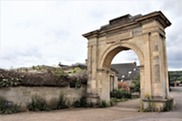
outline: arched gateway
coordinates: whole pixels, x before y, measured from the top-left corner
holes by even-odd
[[[121,51],[130,49],[134,51],[137,55],[139,59],[140,63],[140,67],[141,95],[141,104],[140,106],[142,110],[147,108],[150,100],[151,105],[154,110],[163,110],[169,100],[168,74],[167,59],[166,49],[165,34],[165,28],[171,25],[170,21],[165,17],[161,11],[157,11],[146,15],[135,15],[137,16],[126,15],[110,20],[108,25],[103,26],[99,29],[82,35],[88,39],[88,55],[87,64],[88,72],[89,80],[88,78],[87,101],[94,103],[98,103],[104,100],[110,102],[110,88],[109,90],[110,83],[109,78],[110,68],[111,62],[115,55]]]

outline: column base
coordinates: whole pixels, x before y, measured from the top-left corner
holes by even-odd
[[[97,94],[89,93],[91,94],[87,94],[87,103],[93,105],[94,107],[98,107],[100,102],[100,99],[98,94]]]
[[[172,110],[174,106],[174,101],[171,97],[170,99],[142,99],[142,106],[141,104],[142,108],[141,106],[140,111],[145,112],[159,112]]]

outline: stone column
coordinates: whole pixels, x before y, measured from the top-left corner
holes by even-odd
[[[99,88],[100,86],[99,90],[100,88],[98,95],[99,93],[100,101],[101,102],[103,100],[107,102],[109,105],[110,99],[110,73],[109,69],[105,69],[101,68],[103,69],[98,69],[98,74],[97,78],[99,83]]]
[[[146,83],[145,79],[145,75],[144,77],[145,73],[144,70],[144,66],[140,66],[139,68],[140,72],[140,95],[141,99],[144,99],[145,97],[145,89],[146,87],[145,86],[145,81]]]
[[[166,53],[164,41],[164,36],[161,32],[157,31],[162,29],[160,25],[156,22],[151,23],[152,27],[148,26],[148,27],[150,31],[148,31],[148,50],[149,48],[148,55],[146,52],[145,57],[145,74],[146,73],[145,79],[147,78],[146,76],[147,76],[151,77],[147,79],[150,79],[144,81],[149,81],[144,83],[146,84],[146,83],[150,82],[147,87],[149,87],[149,89],[144,91],[149,91],[144,93],[148,94],[149,95],[145,95],[145,99],[143,99],[143,106],[144,110],[149,108],[148,107],[152,108],[149,110],[158,111],[164,110],[165,106],[166,108],[166,104],[170,99],[166,98],[168,97],[168,77],[167,70]],[[149,65],[151,66],[148,66],[147,61],[149,61]],[[150,57],[148,58],[146,58],[146,57]]]
[[[87,63],[88,75],[88,79],[87,94],[87,101],[90,103],[97,104],[99,99],[98,89],[97,85],[98,87],[97,82],[98,84],[97,79],[97,38],[92,38],[94,39],[89,40],[88,47],[88,58]]]
[[[152,74],[151,63],[151,59],[150,44],[150,35],[151,34],[147,33],[145,34],[144,34],[142,38],[146,41],[145,45],[143,47],[143,52],[145,60],[144,61],[144,66],[145,67],[141,68],[141,74],[143,75],[142,77],[144,78],[141,78],[141,92],[142,90],[141,97],[144,98],[145,98],[146,95],[150,95],[151,96],[153,92],[152,91]]]
[[[169,98],[169,80],[168,75],[169,77],[168,73],[168,69],[167,58],[166,45],[165,37],[163,35],[162,40],[163,49],[164,55],[163,53],[164,67],[164,76],[165,84],[165,88],[166,98]]]

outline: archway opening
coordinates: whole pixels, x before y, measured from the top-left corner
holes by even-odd
[[[122,100],[121,101],[126,99],[130,100],[131,103],[126,103],[122,104],[122,108],[123,106],[125,107],[134,109],[138,110],[140,106],[139,103],[140,92],[141,82],[140,84],[141,80],[140,65],[142,64],[143,66],[143,54],[140,50],[140,49],[133,45],[129,43],[126,43],[122,45],[121,44],[116,46],[111,46],[105,53],[105,55],[102,62],[103,62],[103,68],[110,71],[106,75],[108,79],[106,79],[109,83],[108,87],[102,87],[105,88],[109,88],[109,91],[106,91],[110,93],[110,99],[112,102],[113,98],[119,98]],[[135,99],[133,98],[139,98],[133,102],[132,103],[130,99]],[[113,100],[118,100],[116,99],[115,99]]]
[[[110,69],[110,97],[111,101],[116,101],[121,102],[123,103],[119,103],[118,106],[128,109],[134,109],[138,110],[139,108],[140,89],[140,72],[139,68],[140,66],[140,62],[136,54],[133,50],[130,49],[128,50],[129,49],[121,51],[115,55],[111,62]]]

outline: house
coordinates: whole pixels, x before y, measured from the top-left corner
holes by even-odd
[[[112,63],[111,68],[115,69],[118,73],[118,81],[131,81],[139,76],[139,69],[136,64],[136,62],[132,63],[125,63],[113,64]]]

